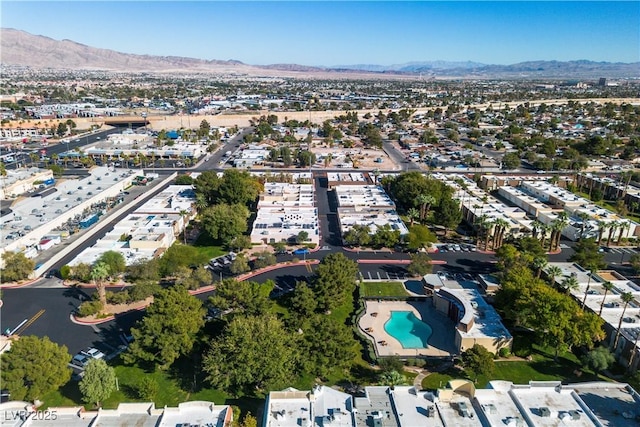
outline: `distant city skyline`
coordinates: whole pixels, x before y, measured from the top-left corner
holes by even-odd
[[[285,63],[318,66],[366,64],[387,65],[426,61],[470,61],[488,64],[505,64],[541,60],[585,60],[629,63],[640,61],[640,2],[592,1],[547,2],[539,1],[470,1],[444,1],[314,2],[300,1],[262,2],[172,1],[114,2],[84,1],[58,2],[2,1],[1,26],[25,31],[59,40],[66,39],[91,46],[127,53],[223,60],[232,59],[255,65]]]

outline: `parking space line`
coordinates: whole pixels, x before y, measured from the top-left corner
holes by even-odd
[[[378,278],[378,280],[382,280],[380,274],[379,270],[377,273],[376,271]]]

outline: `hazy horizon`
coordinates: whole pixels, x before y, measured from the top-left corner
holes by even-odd
[[[444,61],[507,65],[526,61],[549,60],[565,61],[580,60],[632,63],[640,61],[640,2],[598,2],[586,1],[552,2],[535,1],[409,2],[384,1],[376,2],[327,2],[287,1],[279,2],[155,1],[139,2],[117,1],[27,2],[3,1],[0,23],[3,28],[12,28],[58,40],[66,39],[93,47],[109,49],[125,53],[188,57],[211,60],[235,60],[254,65],[285,63],[313,66],[329,66],[366,64],[387,66],[412,62]]]

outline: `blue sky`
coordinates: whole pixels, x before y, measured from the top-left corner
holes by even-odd
[[[640,2],[594,1],[545,2],[541,1],[471,1],[435,1],[317,2],[305,1],[243,2],[196,1],[192,2],[154,1],[90,1],[56,2],[8,1],[2,0],[0,25],[56,39],[68,39],[91,46],[138,54],[185,56],[206,59],[235,59],[250,64],[296,63],[305,65],[398,64],[414,61],[473,61],[491,64],[510,64],[530,60],[571,60],[584,59],[597,61],[632,62],[640,61]]]

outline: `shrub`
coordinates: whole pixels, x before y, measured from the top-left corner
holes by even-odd
[[[508,347],[504,347],[499,350],[498,354],[500,357],[507,358],[511,356],[511,352],[509,348]]]
[[[77,313],[79,317],[86,317],[98,314],[102,311],[103,307],[102,303],[97,300],[92,301],[86,301],[81,304],[78,309]]]
[[[71,274],[71,267],[68,265],[63,265],[60,269],[60,275],[63,280],[65,280],[69,278]]]
[[[153,401],[156,395],[159,390],[159,386],[156,380],[150,377],[146,376],[136,385],[136,393],[138,398],[142,399],[146,401]]]
[[[111,304],[125,304],[129,302],[130,302],[130,297],[129,293],[126,289],[125,291],[117,292],[106,291],[106,298],[108,303]]]
[[[161,290],[163,288],[156,282],[147,281],[149,282],[141,282],[129,289],[129,294],[130,302],[140,301],[145,299]]]

